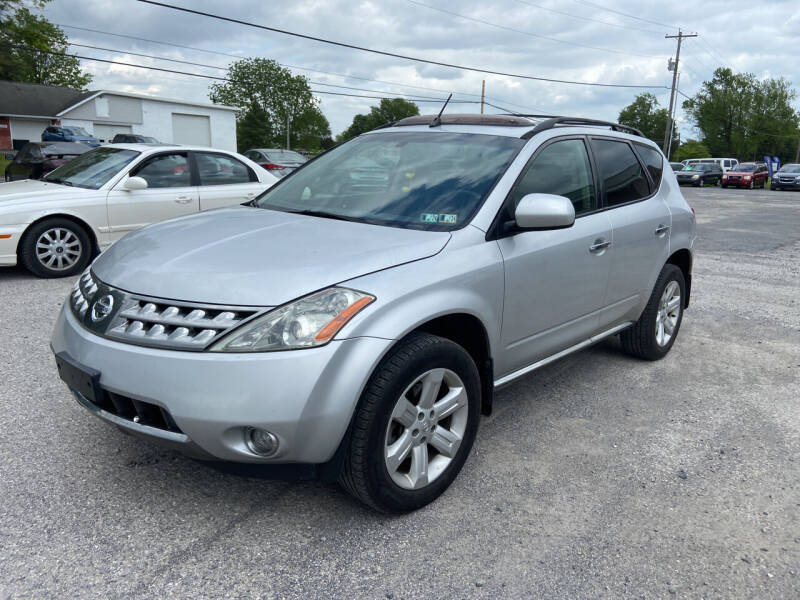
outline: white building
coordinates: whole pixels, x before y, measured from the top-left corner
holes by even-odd
[[[153,137],[164,143],[200,145],[236,151],[235,107],[160,98],[124,92],[116,92],[104,90],[83,92],[69,88],[5,81],[0,81],[0,149],[20,148],[24,142],[41,140],[42,130],[51,125],[80,126],[102,142],[109,142],[118,133],[134,133]]]

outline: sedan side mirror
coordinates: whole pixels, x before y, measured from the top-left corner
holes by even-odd
[[[535,193],[524,196],[515,209],[515,219],[517,226],[523,229],[553,229],[566,228],[572,226],[575,220],[575,211],[571,200],[563,196],[550,194]]]
[[[124,183],[122,188],[129,191],[146,189],[148,185],[147,181],[141,177],[134,176],[128,178]]]

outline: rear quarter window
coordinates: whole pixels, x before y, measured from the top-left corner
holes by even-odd
[[[638,144],[635,144],[636,148],[650,175],[654,186],[653,192],[659,188],[662,178],[664,162],[663,155],[656,149]]]
[[[649,184],[644,172],[630,145],[626,141],[592,138],[591,145],[604,187],[605,205],[611,207],[642,199],[650,195]]]

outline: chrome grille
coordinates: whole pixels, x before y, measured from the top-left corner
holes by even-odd
[[[269,309],[265,307],[225,307],[167,300],[136,295],[113,288],[100,281],[87,269],[75,284],[70,295],[70,304],[73,314],[88,329],[100,335],[118,341],[163,348],[187,350],[202,350],[247,319]],[[96,296],[101,298],[109,295],[114,298],[115,311],[107,318],[100,319],[96,322],[92,319],[90,309]]]

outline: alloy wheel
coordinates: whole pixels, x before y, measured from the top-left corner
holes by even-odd
[[[423,373],[412,382],[399,397],[393,409],[386,431],[384,449],[384,462],[391,479],[401,488],[415,490],[423,488],[438,478],[452,462],[457,453],[466,432],[469,414],[467,390],[460,377],[450,369],[438,368]]]
[[[681,304],[680,285],[674,280],[669,282],[665,288],[660,301],[655,325],[656,331],[656,341],[659,346],[664,347],[669,343],[677,327],[680,316]]]
[[[83,249],[80,239],[71,230],[61,227],[56,227],[44,231],[37,240],[35,248],[37,260],[47,269],[55,271],[64,271],[70,269],[76,265],[81,257]]]

